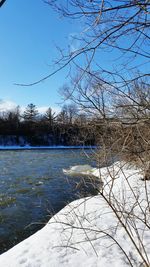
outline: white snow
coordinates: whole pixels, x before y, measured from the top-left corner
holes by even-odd
[[[95,146],[54,146],[56,145],[52,146],[29,146],[31,145],[19,146],[15,145],[11,146],[1,146],[0,144],[0,150],[29,150],[44,149],[93,149],[97,147]]]
[[[87,165],[79,165],[73,166],[68,169],[63,169],[63,171],[65,174],[72,175],[76,175],[80,174],[87,175],[91,175],[89,174],[93,175],[93,171],[96,170],[94,171],[98,170],[96,168],[92,168],[90,165],[86,164]]]
[[[118,162],[108,168],[103,168],[99,170],[86,165],[82,166],[75,166],[69,169],[73,174],[77,171],[88,175],[92,174],[102,179],[104,183],[104,187],[100,194],[96,196],[82,199],[75,201],[68,205],[58,213],[39,231],[19,244],[0,256],[0,266],[5,267],[88,267],[124,267],[130,266],[129,261],[134,266],[139,266],[144,267],[143,258],[149,263],[150,251],[150,211],[149,207],[150,181],[141,181],[142,173],[140,170],[123,165],[123,163]],[[129,233],[122,227],[121,220]],[[138,248],[141,251],[143,259],[141,257],[138,252]],[[112,204],[112,209],[108,203],[108,199]],[[118,217],[114,214],[114,210],[117,211]]]

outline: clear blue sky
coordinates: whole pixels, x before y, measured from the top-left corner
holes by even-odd
[[[33,82],[48,74],[52,70],[50,66],[53,60],[58,56],[58,52],[55,46],[66,47],[70,39],[70,35],[75,33],[78,31],[77,26],[69,21],[59,18],[58,14],[54,13],[48,5],[44,4],[42,0],[28,0],[24,1],[18,0],[7,0],[6,2],[0,10],[0,99],[12,101],[19,105],[24,106],[32,102],[38,106],[56,106],[60,99],[58,92],[59,87],[65,83],[67,71],[63,70],[49,80],[32,87],[20,87],[13,84],[16,83],[28,83]]]
[[[10,106],[14,103],[24,107],[31,103],[33,103],[39,107],[56,107],[61,101],[58,91],[63,84],[67,82],[67,76],[68,72],[66,69],[42,83],[35,86],[25,87],[16,86],[14,83],[24,83],[26,84],[34,82],[47,75],[54,70],[50,65],[52,65],[54,59],[58,58],[58,50],[56,49],[56,45],[62,48],[67,48],[69,44],[73,48],[77,48],[79,44],[71,42],[71,35],[78,35],[83,30],[81,21],[73,20],[73,21],[61,18],[42,0],[7,0],[0,10],[0,111],[2,104],[5,108],[5,103]],[[115,52],[113,56],[108,52],[104,53],[100,52],[97,56],[97,61],[105,68],[113,68],[114,64],[118,65],[117,57],[119,57],[119,53]],[[142,59],[136,56],[136,61],[140,64],[142,63]],[[127,46],[130,41],[125,37],[123,41]],[[142,66],[147,73],[148,65],[147,65]]]

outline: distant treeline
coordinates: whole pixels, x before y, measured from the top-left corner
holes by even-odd
[[[84,113],[79,112],[76,106],[72,104],[63,106],[62,110],[57,114],[50,108],[44,114],[40,114],[34,104],[29,104],[25,110],[24,113],[20,112],[20,108],[18,107],[14,110],[2,112],[0,114],[0,145],[19,145],[23,146],[29,144],[27,145],[37,146],[42,145],[40,146],[57,145],[95,145],[95,139],[94,132],[91,124],[90,128],[90,121]]]

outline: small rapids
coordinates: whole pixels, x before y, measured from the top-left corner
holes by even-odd
[[[1,151],[0,154],[0,233],[0,252],[2,253],[29,236],[44,226],[51,216],[57,212],[70,202],[81,197],[94,195],[98,193],[97,189],[99,186],[100,181],[97,179],[93,179],[90,167],[95,165],[91,158],[92,154],[92,150],[87,150],[86,153],[90,156],[86,158],[84,151],[79,149],[78,150],[70,149],[66,150],[62,149],[57,150],[37,150],[15,151]],[[83,172],[89,173],[89,176],[85,176]],[[70,173],[67,171],[69,166],[74,166],[69,169]],[[71,176],[74,172],[75,176]]]

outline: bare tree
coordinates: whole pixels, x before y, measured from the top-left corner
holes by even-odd
[[[118,198],[113,191],[115,180],[115,170],[108,171],[110,176],[110,181],[106,183],[108,187],[108,192],[104,187],[100,193],[101,196],[111,209],[117,220],[116,230],[119,224],[124,230],[132,243],[140,258],[141,264],[135,266],[149,266],[148,250],[144,245],[143,237],[140,234],[138,223],[142,221],[143,229],[149,229],[148,217],[149,209],[149,199],[147,182],[150,178],[150,94],[149,78],[150,74],[148,69],[150,56],[149,50],[150,40],[149,32],[150,24],[150,1],[145,0],[139,1],[107,1],[103,0],[99,1],[70,0],[63,2],[58,0],[54,1],[51,0],[46,2],[63,16],[71,19],[80,20],[80,24],[82,28],[81,32],[77,35],[73,37],[79,41],[79,47],[74,50],[69,49],[65,54],[60,48],[61,56],[57,70],[55,72],[69,65],[71,69],[70,72],[71,81],[70,86],[63,87],[65,99],[70,99],[79,106],[82,111],[90,113],[93,120],[94,129],[100,146],[100,151],[96,154],[99,165],[103,162],[108,164],[110,158],[114,157],[125,160],[129,162],[140,162],[140,169],[144,173],[143,178],[145,185],[144,200],[146,203],[144,210],[141,204],[140,195],[137,195],[122,167],[119,168],[133,196],[134,203],[128,202],[125,191],[122,191],[122,200]],[[101,59],[101,53],[108,56],[111,63],[104,65]],[[126,255],[130,265],[134,267],[133,259],[135,255]],[[79,226],[85,233],[86,239],[88,230],[81,225]],[[111,227],[107,233],[112,239]],[[51,73],[42,79],[46,79],[55,73]],[[74,68],[77,72],[76,78],[74,78]],[[140,210],[137,215],[136,207]],[[87,239],[91,243],[91,236]],[[122,250],[124,246],[119,246]],[[80,216],[76,217],[80,220]]]
[[[7,1],[5,0],[0,0],[0,7],[2,7],[2,5]]]
[[[144,244],[144,233],[150,229],[149,220],[150,203],[147,182],[150,178],[150,99],[149,78],[150,74],[148,69],[150,56],[149,50],[150,40],[149,32],[150,24],[150,0],[123,0],[114,1],[108,0],[93,0],[89,1],[79,0],[70,0],[66,1],[56,0],[50,0],[45,2],[63,16],[72,19],[79,20],[82,29],[79,34],[73,37],[79,41],[79,47],[73,50],[69,46],[69,50],[64,53],[62,49],[59,49],[61,56],[57,62],[57,67],[55,71],[35,82],[27,85],[33,85],[47,79],[66,66],[70,66],[70,73],[71,81],[70,86],[63,87],[65,99],[70,99],[79,106],[80,110],[91,115],[97,136],[101,149],[96,155],[98,160],[99,166],[103,162],[108,164],[109,158],[113,159],[114,156],[125,159],[129,162],[133,160],[139,161],[143,169],[144,173],[143,178],[145,187],[144,196],[142,200],[139,190],[135,191],[129,178],[125,173],[124,168],[119,166],[118,171],[108,168],[109,180],[99,193],[111,210],[117,220],[115,227],[115,233],[120,225],[125,231],[125,235],[131,240],[133,247],[133,253],[128,255],[121,244],[114,240],[110,227],[106,233],[99,228],[99,233],[113,239],[125,255],[129,262],[130,266],[149,266],[150,261],[148,257],[148,251]],[[124,177],[127,187],[121,189],[121,198],[113,191],[115,180],[117,180],[120,172]],[[91,231],[95,231],[94,225],[88,229],[79,223],[80,230],[84,231],[86,238],[92,245],[91,238],[86,235]],[[111,63],[104,65],[101,58],[101,53],[108,56]],[[64,123],[68,118],[66,108],[61,112],[61,119]],[[134,252],[136,251],[141,259],[138,265],[134,262]],[[125,195],[129,188],[134,201],[132,203]],[[77,219],[80,223],[80,217],[85,218],[83,213],[83,216],[77,214]],[[71,224],[67,225],[73,230],[75,226]],[[141,234],[139,223],[143,225]],[[76,78],[74,78],[75,68],[77,72]],[[67,247],[71,240],[71,236],[67,242]],[[106,212],[101,211],[99,217]],[[104,179],[106,179],[106,173],[104,173]]]
[[[59,48],[60,58],[56,61],[57,67],[55,71],[35,82],[26,85],[30,86],[36,84],[50,77],[63,68],[69,65],[73,68],[73,74],[74,72],[74,66],[84,69],[85,74],[91,67],[95,71],[101,72],[108,79],[109,75],[109,81],[114,84],[118,83],[121,89],[124,80],[130,82],[134,79],[138,79],[142,77],[149,77],[149,72],[147,67],[149,63],[150,55],[148,48],[150,44],[150,39],[149,32],[150,22],[149,18],[150,14],[150,3],[148,0],[134,1],[136,0],[129,1],[93,0],[94,1],[74,0],[63,1],[59,0],[47,0],[46,3],[60,14],[66,18],[80,22],[81,31],[72,37],[74,40],[78,40],[79,46],[75,49],[70,48],[63,53],[64,49]],[[101,54],[104,56],[109,54],[109,58],[110,64],[106,66],[102,63]],[[81,79],[83,76],[82,72]]]

